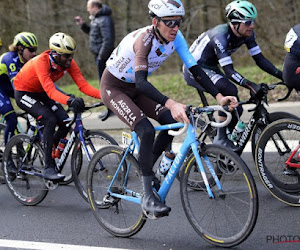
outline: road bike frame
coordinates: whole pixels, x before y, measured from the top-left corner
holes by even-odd
[[[201,147],[199,147],[199,141],[197,140],[196,129],[192,124],[194,123],[192,118],[191,124],[187,124],[187,131],[185,139],[170,168],[164,180],[161,185],[160,189],[158,190],[158,194],[162,202],[164,202],[169,191],[191,147],[195,157],[205,184],[208,194],[210,198],[214,198],[213,193],[209,185],[205,171],[201,159]],[[114,197],[119,198],[133,202],[139,204],[141,203],[141,194],[139,194],[127,189],[126,185],[126,181],[124,182],[123,187],[126,193],[132,195],[130,196],[124,195],[112,192],[112,188],[113,184],[117,177],[119,172],[122,171],[122,167],[128,153],[134,153],[135,147],[139,148],[139,143],[137,135],[135,132],[132,132],[132,139],[129,144],[117,169],[112,181],[109,186],[108,191],[110,195]],[[214,179],[220,191],[222,191],[222,186],[207,156],[205,155],[202,156],[208,167],[210,172]],[[185,126],[182,122],[154,127],[155,131],[168,130],[183,128]],[[130,170],[130,166],[128,166],[127,171],[125,175],[125,180]]]

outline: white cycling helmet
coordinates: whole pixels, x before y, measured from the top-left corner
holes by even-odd
[[[154,17],[156,16],[162,18],[160,17],[175,16],[184,16],[185,14],[184,6],[180,0],[150,0],[149,5],[148,3],[149,12],[150,16]]]

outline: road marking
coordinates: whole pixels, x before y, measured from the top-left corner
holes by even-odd
[[[40,242],[23,241],[7,240],[1,240],[0,238],[0,248],[5,247],[15,248],[22,249],[34,249],[45,250],[62,249],[62,250],[66,249],[77,250],[91,250],[95,249],[99,250],[104,249],[116,250],[120,250],[121,248],[98,247],[88,246],[79,245],[61,244],[54,243]]]

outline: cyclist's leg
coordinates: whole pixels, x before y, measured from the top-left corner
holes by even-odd
[[[287,53],[285,59],[283,69],[283,79],[286,85],[290,88],[295,88],[298,92],[300,89],[300,62],[299,58],[290,53]]]
[[[216,74],[211,76],[211,77],[215,77],[210,79],[214,79],[215,86],[216,86],[222,95],[227,96],[234,96],[238,98],[238,91],[236,86],[225,77],[222,73],[216,72]],[[229,127],[225,127],[219,128],[217,130],[217,135],[214,140],[214,143],[226,146],[234,150],[235,148],[234,144],[227,138],[227,134],[226,132],[227,128],[228,128],[230,132],[233,130],[238,120],[234,112],[232,114],[232,119],[228,126]],[[226,119],[225,115],[223,112],[219,112],[219,120],[222,121]],[[238,106],[240,107],[237,107],[238,114],[241,115],[242,113],[242,106]]]
[[[170,209],[156,198],[153,192],[152,187],[153,174],[152,169],[153,155],[152,151],[155,133],[153,126],[150,121],[146,117],[146,115],[143,111],[137,104],[140,94],[133,84],[125,83],[112,76],[108,71],[105,71],[101,81],[101,87],[102,99],[105,105],[121,119],[126,124],[131,128],[129,129],[136,131],[140,139],[139,162],[142,174],[144,193],[142,200],[142,209],[156,216],[162,215],[166,215]],[[142,103],[147,106],[147,108],[151,106],[154,111],[157,106],[155,102],[143,95],[143,98],[148,99]]]
[[[0,112],[4,117],[6,122],[6,126],[4,132],[4,141],[5,145],[6,145],[10,138],[14,135],[14,131],[16,130],[17,126],[17,117],[13,107],[10,101],[9,95],[7,95],[7,91],[3,90],[0,87]],[[16,174],[17,170],[12,160],[9,160],[8,165],[8,171],[12,174]]]
[[[69,129],[63,121],[68,118],[68,115],[66,111],[62,106],[62,105],[48,98],[44,101],[43,102],[45,106],[50,107],[55,107],[55,111],[53,113],[56,118],[57,123],[58,127],[57,132],[56,130],[53,136],[53,143],[55,146],[56,147],[61,139],[65,137],[69,131]]]
[[[58,108],[54,105],[50,106],[46,106],[44,103],[48,101],[49,97],[44,93],[32,93],[28,92],[16,91],[15,96],[18,106],[24,110],[29,113],[39,121],[44,126],[43,133],[43,145],[45,156],[45,161],[44,178],[51,180],[60,180],[64,178],[64,176],[57,173],[56,170],[55,162],[52,158],[53,136],[57,122],[57,119],[53,111]]]
[[[4,134],[4,139],[6,145],[8,141],[14,134],[14,132],[17,126],[17,117],[13,107],[10,100],[9,96],[0,88],[0,113],[4,116],[6,123],[6,128]]]

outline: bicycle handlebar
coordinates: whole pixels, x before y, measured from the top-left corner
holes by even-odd
[[[69,121],[66,125],[66,127],[68,127],[72,126],[75,122],[78,115],[79,114],[83,113],[85,111],[89,110],[93,108],[104,106],[104,103],[103,102],[100,102],[93,104],[89,106],[85,106],[84,111],[82,112],[77,113],[71,108],[68,109],[68,111],[72,111],[74,113],[74,117],[73,118],[69,118],[64,121]]]
[[[220,106],[210,106],[208,107],[213,108],[214,111],[221,111],[225,113],[226,115],[226,120],[220,123],[215,122],[211,122],[211,126],[218,128],[224,127],[228,125],[231,121],[232,117],[231,112],[227,111],[224,107]]]
[[[184,125],[185,126],[181,129],[177,131],[171,130],[168,131],[168,134],[173,136],[177,136],[182,134],[186,132],[188,128],[188,123],[185,122]]]
[[[232,118],[231,112],[228,111],[228,106],[223,107],[221,106],[215,105],[217,106],[198,107],[191,108],[193,107],[189,106],[188,107],[188,111],[191,111],[196,114],[200,114],[204,112],[208,113],[217,111],[221,111],[225,113],[226,115],[226,120],[220,123],[214,122],[210,122],[211,126],[216,127],[218,128],[227,126],[230,122]],[[186,123],[184,123],[184,127],[178,131],[170,130],[168,132],[169,135],[176,136],[180,135],[186,132],[188,128],[188,124]]]

